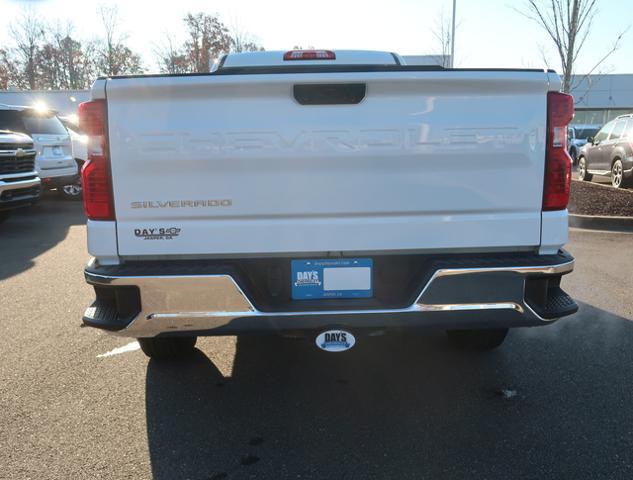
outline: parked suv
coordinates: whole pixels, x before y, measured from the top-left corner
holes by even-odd
[[[594,175],[610,176],[613,187],[619,188],[631,185],[633,178],[633,113],[620,116],[604,125],[593,138],[588,138],[587,143],[580,151],[578,163],[579,179],[585,181],[590,181]]]
[[[16,106],[0,105],[0,129],[24,133],[32,137],[37,154],[36,161],[36,171],[41,179],[43,188],[52,189],[72,184],[76,181],[78,174],[78,168],[72,153],[72,147],[69,133],[57,117],[54,111],[47,110],[43,111],[33,108]]]
[[[72,145],[72,153],[80,172],[87,159],[87,144],[88,138],[73,118],[68,117],[58,117],[69,133]],[[65,198],[79,201],[82,197],[82,185],[80,176],[78,175],[75,182],[58,188],[59,193]]]
[[[40,181],[35,171],[35,159],[36,153],[31,138],[23,134],[0,130],[0,221],[5,220],[13,208],[31,204],[38,199],[41,190]]]
[[[600,125],[570,125],[568,128],[568,147],[570,156],[575,164],[577,163],[579,151],[587,143],[587,139],[596,135],[600,128]]]

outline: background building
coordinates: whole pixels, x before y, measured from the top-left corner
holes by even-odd
[[[633,113],[633,74],[607,74],[603,75],[576,75],[572,83],[572,93],[574,97],[576,112],[572,124],[583,124],[602,125],[614,118],[625,113]]]
[[[89,90],[2,90],[0,93],[0,104],[27,106],[42,106],[57,111],[62,115],[66,116],[76,114],[79,103],[89,100],[90,93]]]

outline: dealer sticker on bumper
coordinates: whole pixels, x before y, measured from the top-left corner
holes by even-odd
[[[351,349],[355,344],[355,336],[349,332],[342,330],[329,330],[319,334],[316,339],[316,345],[322,350],[330,352],[342,352]]]
[[[344,259],[291,260],[291,266],[292,298],[296,300],[307,299],[346,298],[367,298],[373,296],[372,285],[372,275],[373,261],[369,258],[351,258]]]

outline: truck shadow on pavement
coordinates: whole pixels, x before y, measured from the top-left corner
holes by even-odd
[[[156,479],[289,478],[584,478],[622,478],[633,460],[633,435],[630,429],[633,368],[633,322],[584,304],[576,316],[549,327],[513,330],[500,351],[481,354],[457,352],[449,347],[442,332],[396,333],[381,337],[360,337],[355,348],[343,355],[318,352],[311,339],[303,340],[262,337],[239,337],[231,376],[226,379],[201,350],[188,362],[171,364],[149,361],[146,380],[146,405],[148,442],[153,475]]]
[[[70,226],[85,224],[86,220],[84,215],[81,201],[70,201],[58,199],[54,193],[50,192],[45,194],[39,202],[34,206],[16,209],[6,221],[0,224],[0,249],[2,261],[0,265],[0,280],[11,277],[28,269],[34,265],[33,259],[55,246],[66,238]]]

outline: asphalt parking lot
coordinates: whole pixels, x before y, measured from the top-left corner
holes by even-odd
[[[87,257],[81,204],[47,198],[36,207],[15,215],[0,228],[0,479],[128,478],[132,479],[313,478],[317,479],[430,478],[633,478],[633,235],[572,230],[568,247],[578,260],[576,270],[562,284],[582,304],[579,314],[546,328],[513,330],[501,350],[486,354],[465,354],[449,349],[441,332],[406,334],[398,331],[384,337],[362,338],[350,353],[329,354],[318,351],[311,341],[262,337],[201,339],[194,359],[167,365],[148,360],[131,340],[80,327],[80,318],[93,293],[83,282],[82,269]]]

